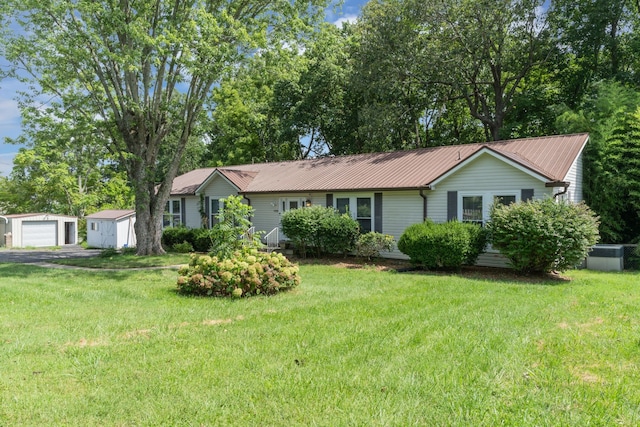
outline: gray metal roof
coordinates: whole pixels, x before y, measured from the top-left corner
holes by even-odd
[[[97,212],[86,216],[87,219],[99,219],[116,220],[130,216],[135,215],[135,210],[102,210],[104,211]]]

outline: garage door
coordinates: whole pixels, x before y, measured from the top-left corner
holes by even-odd
[[[34,247],[57,246],[57,221],[27,221],[22,223],[22,247],[32,246]]]

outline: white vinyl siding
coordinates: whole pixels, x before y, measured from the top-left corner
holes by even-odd
[[[565,199],[575,203],[580,203],[583,199],[582,183],[583,179],[583,168],[582,153],[576,159],[569,170],[565,178],[570,184]],[[561,191],[563,189],[557,189],[557,191]]]
[[[545,187],[545,182],[537,179],[526,173],[514,168],[502,161],[486,153],[473,161],[453,175],[438,183],[434,190],[425,192],[428,198],[428,216],[436,222],[445,222],[447,218],[447,191],[455,191],[467,194],[474,193],[478,194],[491,193],[496,195],[503,194],[511,194],[514,190],[529,189],[534,189],[534,199],[539,199],[553,195],[553,189]]]
[[[411,190],[407,191],[387,191],[383,192],[383,201],[382,206],[383,222],[382,233],[394,236],[396,242],[396,246],[392,252],[382,252],[381,256],[390,258],[401,259],[407,259],[407,256],[397,249],[397,243],[407,227],[413,224],[423,222],[423,200],[418,190]]]

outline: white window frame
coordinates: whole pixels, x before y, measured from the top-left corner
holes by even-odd
[[[370,231],[374,231],[375,227],[374,223],[375,213],[375,198],[373,193],[351,193],[347,194],[334,194],[333,201],[333,207],[338,210],[338,199],[349,199],[348,210],[349,215],[360,224],[360,221],[367,220],[370,222]],[[357,214],[357,199],[369,198],[371,208],[370,217],[359,217]],[[360,232],[368,232],[363,230]]]
[[[280,197],[278,204],[278,212],[281,214],[288,211],[293,209],[297,209],[306,207],[306,198],[294,197]],[[291,203],[296,203],[298,207],[291,207]]]
[[[220,221],[216,217],[219,213],[223,212],[224,208],[224,203],[225,197],[211,197],[209,201],[209,222],[211,228]],[[214,204],[216,201],[218,204],[218,210],[214,210]]]
[[[477,196],[482,197],[482,225],[484,226],[489,219],[491,208],[496,197],[515,197],[515,203],[519,202],[521,199],[521,190],[508,190],[504,191],[496,191],[488,192],[472,191],[458,192],[458,208],[457,217],[459,221],[463,222],[463,197],[472,197]],[[479,222],[477,221],[466,221],[469,222]]]
[[[99,231],[99,223],[94,221],[91,221],[90,226],[90,230],[93,231]]]
[[[176,227],[182,224],[182,203],[180,199],[169,199],[165,205],[165,209],[163,215],[163,228],[172,227]],[[177,213],[175,210],[176,202],[178,207]]]

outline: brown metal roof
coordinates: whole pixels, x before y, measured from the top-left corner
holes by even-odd
[[[87,219],[108,219],[115,220],[130,216],[135,214],[135,210],[102,210],[104,211],[97,212],[86,216]]]
[[[220,168],[219,172],[232,182],[241,192],[248,193],[392,189],[422,188],[429,185],[482,150],[489,150],[512,161],[550,181],[560,181],[564,179],[568,171],[588,140],[588,134],[567,135],[520,139],[487,143],[437,147],[394,152],[365,154],[283,162],[233,166]],[[209,168],[192,171],[175,179],[171,195],[192,194],[216,169]]]
[[[51,216],[67,218],[75,218],[77,217],[66,215],[55,214],[49,213],[24,213],[22,214],[11,214],[3,215],[4,217],[9,218],[13,218],[17,219],[22,218],[26,218],[40,216]]]

